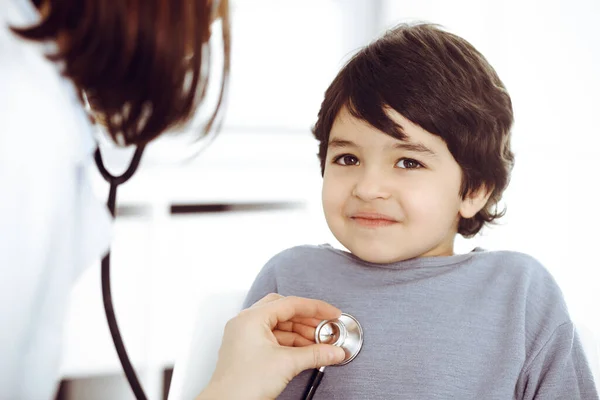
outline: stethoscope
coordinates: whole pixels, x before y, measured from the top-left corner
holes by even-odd
[[[110,284],[110,248],[108,252],[101,261],[101,278],[103,301],[107,321],[113,341],[116,350],[124,372],[131,388],[137,400],[148,400],[145,394],[130,360],[124,345],[116,319],[113,306]],[[115,214],[117,191],[118,186],[124,183],[131,178],[138,168],[145,146],[137,146],[131,162],[126,171],[121,176],[114,176],[105,168],[99,148],[96,148],[94,156],[96,165],[103,178],[109,183],[110,187],[107,202],[107,206],[114,219]]]
[[[332,320],[324,320],[316,327],[314,339],[317,344],[323,343],[341,347],[345,353],[345,359],[335,366],[347,365],[357,356],[363,346],[363,330],[357,319],[343,312],[339,318]],[[115,316],[110,285],[110,249],[101,261],[101,279],[104,308],[112,339],[125,375],[132,390],[137,400],[148,400],[145,394],[125,348]],[[124,183],[131,178],[137,169],[144,151],[145,146],[137,146],[131,162],[125,173],[119,176],[114,176],[105,168],[99,147],[95,152],[94,157],[96,165],[103,178],[108,182],[110,186],[107,205],[113,218],[115,217],[117,190],[118,186]],[[312,399],[324,376],[325,367],[315,369],[302,398],[308,400]]]
[[[320,344],[320,343],[329,344],[340,347],[344,350],[345,354],[344,360],[334,366],[342,366],[347,364],[356,358],[362,347],[364,338],[362,327],[356,318],[346,313],[343,313],[338,319],[322,321],[315,330],[315,343]],[[312,399],[324,376],[325,366],[315,369],[307,386],[303,398],[305,400],[311,400]]]

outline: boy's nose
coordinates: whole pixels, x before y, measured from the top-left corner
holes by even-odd
[[[387,199],[391,197],[390,191],[386,189],[385,183],[383,179],[379,174],[371,173],[364,173],[355,184],[353,188],[352,195],[364,201],[371,201],[377,199]]]

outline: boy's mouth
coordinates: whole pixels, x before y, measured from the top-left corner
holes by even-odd
[[[384,214],[379,213],[363,212],[359,212],[350,216],[351,220],[363,226],[370,227],[379,227],[392,225],[399,222],[394,218]]]

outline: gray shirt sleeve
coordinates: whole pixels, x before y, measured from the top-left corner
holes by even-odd
[[[549,339],[532,359],[529,364],[525,366],[517,384],[516,398],[526,400],[573,399],[579,399],[594,400],[598,399],[593,378],[589,372],[589,367],[579,338],[572,323],[568,322],[557,327]]]

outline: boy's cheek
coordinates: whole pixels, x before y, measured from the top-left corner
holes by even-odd
[[[334,190],[323,193],[323,198],[322,200],[324,212],[327,214],[331,214],[334,213],[338,214],[343,212],[343,208],[345,203],[343,196],[340,196],[340,193]]]
[[[345,175],[345,176],[336,172],[331,173],[326,173],[323,180],[322,191],[329,196],[334,197],[340,197],[347,196],[351,192],[353,184],[351,176]]]
[[[459,204],[455,199],[450,199],[436,191],[413,188],[409,195],[402,196],[403,200],[401,204],[405,212],[416,217],[427,218],[439,218],[450,208],[455,206],[447,203],[450,201],[456,202],[455,208],[458,210]]]

